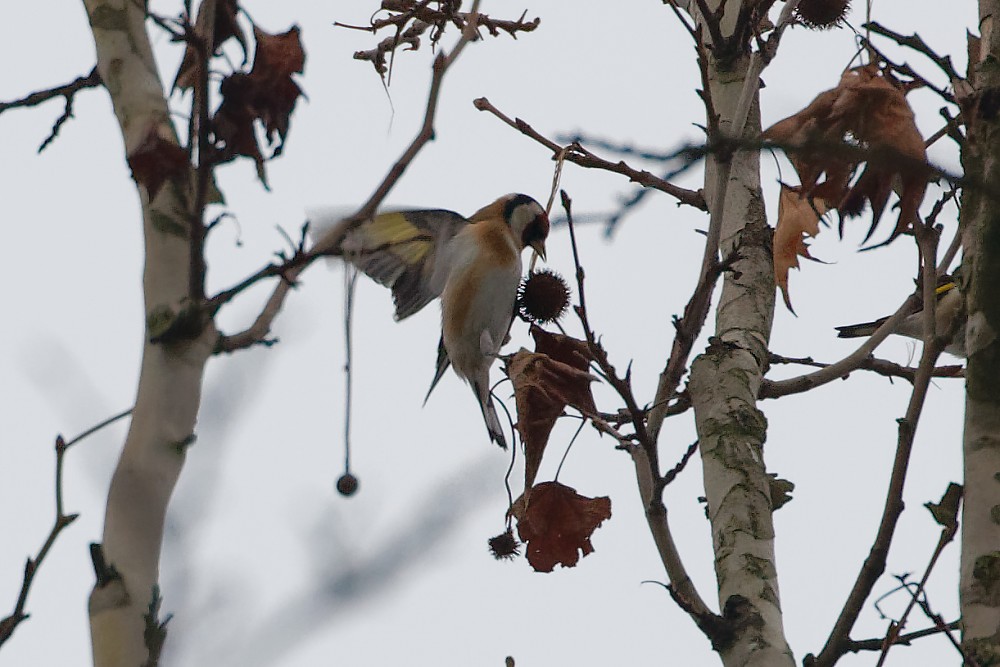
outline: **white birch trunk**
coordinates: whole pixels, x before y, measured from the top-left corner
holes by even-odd
[[[989,193],[970,185],[964,189],[962,215],[964,228],[962,269],[969,319],[966,344],[968,353],[964,449],[965,492],[963,506],[960,581],[960,597],[964,650],[980,665],[1000,665],[1000,336],[1000,220],[995,192]],[[980,0],[980,10],[982,38],[978,65],[975,69],[974,88],[984,103],[976,106],[967,122],[970,127],[962,157],[966,172],[994,189],[1000,181],[1000,122],[995,101],[1000,83],[996,62],[1000,57],[1000,0]]]
[[[759,154],[754,151],[736,152],[727,168],[715,155],[707,161],[706,196],[714,222],[721,223],[721,255],[728,258],[735,248],[740,253],[733,272],[726,272],[716,316],[716,340],[693,362],[689,387],[695,412],[713,540],[720,609],[735,631],[731,639],[716,647],[726,667],[787,667],[795,664],[784,635],[776,573],[770,483],[762,457],[767,421],[755,404],[767,360],[767,347],[772,324],[775,288],[771,252],[771,231],[767,224],[760,185]],[[746,77],[748,58],[742,55],[724,69],[713,57],[709,65],[711,99],[720,118],[720,132],[729,137],[735,132],[733,121]],[[755,94],[742,136],[752,142],[760,136],[759,96]],[[724,17],[735,20],[741,2],[729,1]],[[723,34],[733,30],[724,19]]]
[[[104,586],[96,586],[90,598],[90,613],[94,664],[99,667],[137,667],[146,661],[148,652],[143,640],[143,615],[149,607],[157,580],[164,519],[168,503],[194,432],[204,368],[218,334],[209,321],[197,340],[152,344],[146,334],[138,390],[131,425],[110,487],[103,538],[104,556],[122,578]],[[99,72],[112,100],[122,132],[127,156],[153,131],[175,144],[176,140],[145,26],[143,3],[132,0],[84,0],[95,40]],[[178,308],[188,294],[190,255],[189,233],[193,198],[190,178],[165,182],[151,202],[144,188],[139,186],[145,241],[145,266],[143,278],[146,322]]]

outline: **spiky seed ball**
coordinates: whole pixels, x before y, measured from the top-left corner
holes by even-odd
[[[801,0],[796,8],[796,15],[806,27],[821,30],[831,29],[839,26],[844,19],[850,7],[850,0]]]
[[[519,555],[519,550],[520,544],[513,535],[512,531],[509,527],[504,533],[488,540],[489,549],[496,560],[510,560]]]
[[[524,319],[541,324],[552,322],[560,318],[568,308],[570,296],[570,290],[563,278],[553,271],[547,269],[530,273],[518,288],[517,303],[519,312]]]
[[[359,484],[358,478],[348,472],[339,477],[336,483],[336,488],[339,493],[344,496],[351,496],[357,491]]]

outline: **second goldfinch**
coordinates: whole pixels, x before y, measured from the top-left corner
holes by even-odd
[[[367,275],[392,289],[397,321],[410,316],[438,296],[442,302],[442,329],[436,371],[427,397],[451,364],[457,375],[469,383],[480,406],[490,438],[504,449],[507,445],[490,392],[489,371],[504,342],[514,317],[516,294],[522,275],[521,251],[529,247],[545,259],[545,242],[551,225],[541,205],[525,194],[506,194],[467,218],[448,210],[416,210],[381,214],[349,230],[342,244],[343,256]]]
[[[937,335],[944,335],[955,327],[955,332],[944,351],[961,358],[966,358],[965,334],[964,298],[956,282],[951,276],[945,275],[940,278],[936,289],[935,326]],[[874,321],[836,327],[839,338],[870,337],[889,317],[884,317]],[[903,319],[893,333],[920,340],[924,339],[923,326],[923,308]],[[962,322],[955,322],[958,317]]]

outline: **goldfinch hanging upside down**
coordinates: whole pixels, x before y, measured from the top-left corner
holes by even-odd
[[[939,277],[936,290],[935,329],[937,335],[944,335],[953,330],[954,334],[943,350],[957,357],[966,357],[965,338],[964,298],[954,279],[949,275]],[[901,321],[893,333],[920,340],[924,339],[923,328],[923,307]],[[870,322],[836,327],[839,338],[870,337],[889,317],[884,317]],[[956,322],[956,318],[961,318],[961,323]]]
[[[414,314],[439,295],[442,303],[442,329],[436,371],[427,398],[450,365],[470,384],[480,406],[491,439],[504,449],[507,445],[490,392],[489,371],[507,335],[514,318],[516,294],[522,274],[521,251],[531,246],[544,260],[549,221],[541,205],[526,194],[508,194],[481,209],[468,219],[448,210],[415,210],[380,214],[349,230],[342,243],[344,257],[373,279],[392,289],[397,321]]]

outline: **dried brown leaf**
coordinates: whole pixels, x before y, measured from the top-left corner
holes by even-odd
[[[590,498],[577,494],[574,489],[556,482],[544,482],[533,487],[528,502],[520,499],[515,504],[518,533],[521,540],[526,546],[526,555],[530,565],[538,572],[551,572],[557,564],[567,567],[573,567],[578,563],[581,552],[584,557],[594,551],[590,539],[594,531],[606,520],[611,519],[611,500],[607,497]]]
[[[782,184],[779,200],[778,218],[773,241],[773,256],[775,280],[782,293],[786,307],[794,313],[790,300],[788,289],[788,273],[791,268],[799,268],[799,256],[812,259],[806,243],[807,238],[816,236],[819,232],[819,218],[826,210],[825,201],[816,197],[812,202],[801,194],[801,189]]]
[[[535,352],[547,355],[553,359],[569,365],[582,371],[587,371],[590,363],[594,359],[587,342],[569,336],[549,332],[536,325],[532,325],[529,331],[535,341]]]
[[[838,208],[842,216],[852,217],[861,214],[866,200],[872,205],[873,217],[865,242],[871,237],[880,219],[898,177],[900,211],[895,228],[885,243],[889,243],[911,226],[919,222],[918,209],[923,200],[927,185],[926,154],[923,138],[916,126],[913,112],[906,100],[903,90],[872,66],[858,69],[858,81],[834,108],[835,123],[841,115],[853,135],[873,152],[877,160],[870,160],[858,181],[844,197]]]
[[[253,66],[249,74],[238,72],[225,78],[220,86],[223,100],[213,119],[213,131],[217,140],[222,143],[222,160],[241,155],[253,158],[257,166],[258,175],[265,184],[264,157],[254,128],[255,120],[262,124],[269,146],[276,143],[275,134],[279,137],[270,157],[281,154],[289,128],[291,114],[302,91],[290,76],[303,70],[305,55],[301,43],[299,27],[294,27],[282,34],[272,35],[254,27],[257,46]]]
[[[874,63],[846,71],[837,87],[819,94],[805,109],[773,125],[764,132],[764,137],[790,147],[808,145],[808,151],[792,151],[790,158],[800,177],[802,192],[807,196],[819,197],[836,204],[842,218],[860,215],[867,201],[872,207],[873,221],[865,240],[870,238],[881,217],[894,186],[898,186],[900,213],[895,227],[886,244],[919,221],[918,210],[926,191],[927,175],[924,141],[917,128],[903,88]],[[850,149],[863,148],[871,153],[865,169],[852,188],[846,187],[857,164],[843,156],[840,146]],[[825,182],[817,183],[822,173],[828,175]]]
[[[505,371],[513,383],[517,413],[517,428],[525,449],[525,489],[530,488],[534,481],[553,426],[568,404],[586,414],[593,414],[596,410],[590,384],[596,378],[585,371],[554,359],[545,354],[529,352],[523,348],[505,360]]]
[[[187,174],[190,165],[187,154],[178,144],[171,131],[165,125],[153,122],[149,127],[142,141],[128,152],[127,159],[135,181],[146,189],[149,201],[153,200],[165,182]]]

